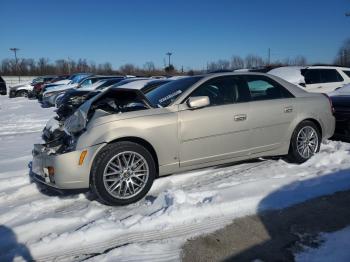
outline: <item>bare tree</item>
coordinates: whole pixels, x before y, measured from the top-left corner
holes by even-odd
[[[259,56],[250,54],[246,56],[245,61],[245,67],[248,68],[258,68],[264,66],[264,60]]]
[[[129,64],[127,64],[120,66],[119,70],[123,73],[129,75],[135,74],[136,68],[133,64],[127,63]]]
[[[307,65],[307,60],[304,56],[298,55],[300,56],[296,56],[294,59],[294,65],[299,66],[303,66]]]
[[[339,65],[344,66],[350,67],[350,38],[349,38],[345,40],[343,44],[340,48],[337,54],[337,56],[335,60],[335,63]]]
[[[40,58],[37,63],[39,72],[41,74],[45,74],[47,71],[48,64],[49,60],[46,58]]]
[[[107,62],[102,65],[103,71],[105,74],[112,74],[113,72],[111,63]]]
[[[240,69],[244,68],[244,61],[240,56],[234,55],[233,57],[232,55],[231,62],[231,69],[236,70],[236,69]]]
[[[153,62],[149,61],[145,63],[143,67],[145,71],[146,70],[148,72],[154,72],[155,70],[155,66]]]
[[[219,70],[228,70],[230,67],[230,63],[229,61],[224,59],[221,59],[217,61],[217,63]]]

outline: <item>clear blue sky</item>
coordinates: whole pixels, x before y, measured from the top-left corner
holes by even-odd
[[[271,47],[272,59],[305,55],[310,63],[319,62],[327,63],[333,61],[337,51],[344,40],[350,36],[350,17],[345,17],[344,13],[350,10],[350,0],[259,0],[251,1],[189,0],[185,1],[147,0],[114,1],[110,0],[61,0],[51,1],[27,0],[1,0],[0,45],[0,60],[14,55],[7,50],[11,47],[20,47],[19,57],[31,58],[48,57],[52,62],[60,58],[84,58],[95,61],[96,63],[111,62],[114,68],[128,62],[141,66],[147,61],[152,61],[158,66],[163,66],[163,60],[167,51],[175,53],[172,57],[174,65],[178,67],[202,69],[209,60],[228,59],[235,53],[244,57],[250,53],[259,55],[266,58],[268,48]]]

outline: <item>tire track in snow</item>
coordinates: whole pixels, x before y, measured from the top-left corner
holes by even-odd
[[[210,223],[206,218],[206,220],[196,224],[183,224],[175,227],[177,229],[169,229],[157,231],[153,229],[145,232],[139,232],[115,235],[115,238],[108,239],[101,242],[81,247],[75,247],[74,250],[65,250],[65,255],[61,256],[55,254],[36,258],[39,260],[49,260],[69,258],[83,254],[89,256],[89,254],[100,254],[113,247],[126,245],[134,243],[141,243],[149,241],[168,239],[170,237],[181,237],[191,235],[199,231],[211,230],[214,228],[219,228],[232,220],[229,215],[228,217],[219,216],[210,218]],[[246,165],[227,172],[224,170],[218,170],[217,172],[207,171],[212,173],[204,177],[205,179],[199,182],[195,180],[193,184],[189,184],[181,189],[191,190],[210,185],[212,182],[216,182],[227,179],[228,177],[236,175],[240,173],[270,165],[269,160],[252,165]],[[159,209],[153,210],[150,206],[144,203],[139,206],[140,209],[144,208],[147,211],[145,215],[146,217],[150,215],[150,213],[159,211]],[[121,221],[135,215],[135,209],[131,207],[130,214],[124,213],[122,209],[119,213],[123,213],[124,218],[120,217],[118,221]],[[107,208],[107,211],[115,211],[116,208]],[[99,222],[96,220],[89,223]],[[87,224],[80,226],[83,227],[87,225]]]

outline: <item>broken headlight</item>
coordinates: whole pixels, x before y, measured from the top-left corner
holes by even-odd
[[[70,135],[79,133],[81,131],[85,128],[86,124],[86,117],[84,113],[80,110],[78,109],[69,117],[65,120],[64,125],[64,129],[66,133],[70,134]]]

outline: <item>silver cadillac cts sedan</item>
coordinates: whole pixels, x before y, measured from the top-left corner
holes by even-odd
[[[201,168],[265,156],[286,156],[290,162],[302,163],[319,151],[321,142],[333,135],[335,124],[330,101],[326,95],[308,92],[275,76],[257,73],[219,73],[182,78],[142,92],[138,90],[112,87],[86,101],[69,116],[50,120],[45,129],[45,144],[34,145],[32,170],[35,178],[39,181],[57,189],[91,189],[103,203],[111,205],[126,205],[139,200],[145,196],[150,189],[154,180],[160,176]]]

